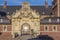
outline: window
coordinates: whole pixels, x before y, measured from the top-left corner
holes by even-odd
[[[6,32],[7,30],[7,26],[5,25],[3,25],[3,32]]]
[[[6,13],[9,14],[9,12]]]
[[[49,27],[47,26],[45,26],[44,31],[49,31]]]
[[[49,19],[49,22],[51,22],[51,19]]]
[[[3,21],[3,19],[1,19],[1,24]]]
[[[45,14],[45,12],[42,13]]]
[[[57,26],[53,26],[52,30],[53,28],[53,31],[57,31]]]
[[[57,19],[57,22],[59,22],[59,19]]]

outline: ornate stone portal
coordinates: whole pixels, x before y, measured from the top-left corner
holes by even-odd
[[[38,15],[38,13],[30,8],[30,6],[28,2],[24,2],[22,5],[22,8],[21,9],[16,11],[12,16],[12,33],[13,37],[15,37],[15,33],[19,34],[17,35],[26,34],[31,34],[32,32],[31,31],[33,28],[34,33],[40,34],[40,15]]]
[[[24,34],[30,34],[30,25],[28,23],[24,23],[23,25],[22,23],[21,31],[21,35]]]

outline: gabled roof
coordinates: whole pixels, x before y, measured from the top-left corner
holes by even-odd
[[[60,24],[60,17],[47,17],[41,20],[41,24]],[[51,21],[52,22],[49,22],[49,18]]]
[[[0,12],[0,24],[4,24],[3,25],[7,24],[11,24],[11,20],[6,17],[6,13],[1,11]]]
[[[50,5],[49,8],[47,8],[44,6],[31,6],[32,9],[35,10],[41,15],[50,15],[52,11],[52,7]],[[12,12],[17,12],[15,11],[21,9],[21,6],[7,6],[7,8],[5,9],[2,8],[4,7],[0,6],[0,12],[1,10],[5,10],[5,12],[9,12],[10,15],[14,13]],[[43,13],[44,11],[44,14]]]
[[[6,17],[0,17],[0,24],[5,25],[7,24],[11,24],[11,20],[10,20]]]

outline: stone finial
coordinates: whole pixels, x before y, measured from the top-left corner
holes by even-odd
[[[5,9],[7,4],[6,1],[7,0],[4,0],[4,4],[3,8]]]
[[[45,3],[45,7],[48,8],[48,0],[46,0]]]
[[[23,2],[22,7],[23,10],[27,10],[30,9],[30,5],[29,2]]]

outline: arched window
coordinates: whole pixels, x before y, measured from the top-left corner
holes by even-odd
[[[57,26],[53,26],[52,30],[53,28],[53,31],[57,31]]]
[[[29,32],[30,30],[30,25],[28,23],[24,23],[22,26],[22,31],[25,32]]]
[[[45,26],[44,29],[44,31],[49,31],[49,26]]]
[[[3,25],[3,32],[6,32],[7,30],[7,25]]]

